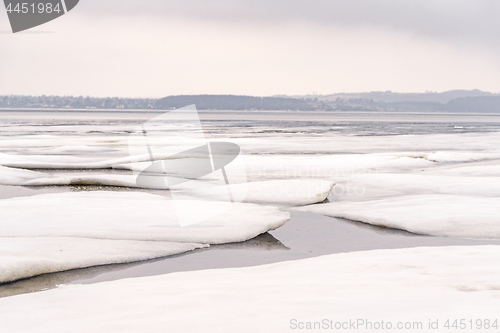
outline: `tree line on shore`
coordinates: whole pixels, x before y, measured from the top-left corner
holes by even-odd
[[[194,104],[200,110],[275,110],[308,111],[414,111],[459,112],[500,112],[500,95],[473,90],[474,91],[453,91],[441,93],[401,94],[388,92],[380,93],[375,92],[355,94],[346,94],[287,97],[288,96],[264,97],[225,95],[186,95],[170,96],[162,98],[128,98],[108,97],[104,98],[83,96],[22,96],[18,95],[0,96],[0,109],[17,109],[21,108],[34,109],[136,109],[171,110]]]

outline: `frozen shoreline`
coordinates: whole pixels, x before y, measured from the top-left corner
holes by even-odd
[[[240,145],[245,152],[248,179],[253,182],[268,181],[306,184],[311,179],[326,184],[324,191],[315,189],[304,196],[274,197],[255,190],[251,200],[275,206],[294,206],[318,202],[331,183],[338,182],[337,191],[330,196],[330,200],[346,207],[345,218],[356,218],[353,214],[367,203],[385,198],[391,207],[393,198],[405,195],[445,195],[453,205],[454,195],[494,197],[498,194],[497,180],[500,152],[498,144],[500,137],[498,116],[475,115],[473,123],[470,115],[433,114],[319,113],[279,113],[204,112],[200,113],[208,138],[223,138]],[[0,119],[5,120],[1,127],[0,146],[0,162],[21,167],[48,167],[31,171],[3,167],[1,177],[3,184],[20,185],[40,185],[36,187],[0,186],[0,199],[48,193],[99,191],[147,193],[170,197],[167,191],[132,188],[130,165],[113,165],[127,160],[127,136],[134,127],[156,114],[149,113],[102,113],[0,112]],[[292,215],[292,220],[280,228],[245,242],[220,245],[162,259],[119,265],[108,265],[39,276],[0,287],[0,297],[51,288],[60,283],[88,283],[193,270],[250,266],[314,257],[325,254],[369,250],[432,246],[499,244],[497,240],[487,241],[425,236],[286,208]],[[126,169],[120,170],[113,169],[80,170],[79,167],[101,167],[105,166]],[[373,222],[373,211],[367,210],[363,220],[368,223]],[[394,225],[401,227],[401,220],[396,215]],[[362,187],[366,189],[362,194],[351,191]],[[74,170],[50,168],[68,166]],[[497,210],[486,208],[494,216]],[[405,206],[403,202],[401,210],[404,217]],[[478,217],[471,210],[470,218]],[[466,228],[473,228],[475,224],[469,223]],[[386,215],[380,215],[379,219],[386,219]],[[317,205],[323,209],[329,205]],[[251,185],[267,188],[255,183]]]
[[[432,331],[427,323],[439,321],[441,331],[446,320],[454,318],[470,318],[488,320],[488,326],[497,321],[500,303],[498,285],[500,246],[458,247],[421,248],[344,253],[254,267],[219,269],[179,273],[83,285],[65,285],[52,290],[0,299],[0,319],[3,328],[10,332],[140,332],[186,331],[191,332],[287,332],[296,328],[293,324],[299,322],[331,322],[330,331],[335,328],[334,323],[363,320],[378,323],[379,329],[382,320],[394,330],[397,322],[421,323],[415,329],[422,331]],[[355,328],[372,331],[369,327],[357,326]]]
[[[43,275],[7,284],[0,285],[0,297],[5,297],[53,288],[60,284],[90,284],[127,278],[151,276],[176,272],[222,268],[245,267],[314,257],[336,253],[354,252],[370,250],[408,248],[423,246],[491,245],[500,245],[500,240],[474,240],[418,235],[398,230],[368,225],[363,223],[327,217],[322,215],[290,209],[292,217],[285,225],[278,229],[261,235],[246,242],[214,245],[207,249],[195,250],[191,252],[159,259],[125,264],[99,266]],[[20,187],[0,187],[0,194],[13,196],[30,195],[52,190],[63,191],[71,191],[66,187],[44,188],[31,189]]]

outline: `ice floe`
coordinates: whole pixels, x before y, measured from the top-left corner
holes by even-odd
[[[500,177],[500,160],[495,160],[493,161],[470,163],[464,163],[451,165],[425,170],[427,173],[440,175],[455,176],[478,177]]]
[[[442,134],[400,135],[365,136],[361,135],[309,135],[299,136],[295,134],[284,136],[269,135],[265,136],[255,136],[240,138],[232,138],[231,141],[239,145],[245,152],[254,154],[271,153],[295,154],[326,153],[347,154],[401,152],[421,152],[425,153],[442,151],[457,152],[461,151],[499,154],[500,133],[492,132],[485,133],[464,133]]]
[[[309,155],[285,155],[281,154],[261,155],[249,155],[243,156],[247,174],[249,179],[254,180],[277,179],[316,178],[329,179],[336,177],[342,177],[347,175],[382,171],[386,172],[393,171],[404,171],[435,166],[435,162],[430,161],[411,153],[388,153],[386,154],[362,154],[328,155],[319,154]],[[113,169],[128,170],[143,170],[146,163],[132,163],[130,164],[117,164],[113,165]]]
[[[88,154],[108,154],[116,151],[116,149],[102,147],[98,147],[85,145],[67,145],[65,146],[61,146],[53,148],[43,149],[37,150],[37,153],[48,154],[67,154],[71,155]]]
[[[415,233],[439,236],[469,238],[500,239],[500,197],[486,197],[451,195],[435,194],[425,194],[423,195],[405,195],[382,198],[377,200],[355,201],[341,201],[320,205],[313,205],[296,209],[363,222],[370,224],[405,230]]]
[[[67,185],[89,185],[112,186],[137,188],[142,187],[136,184],[136,177],[132,175],[108,174],[98,174],[85,172],[63,173],[50,174],[50,173],[34,171],[24,169],[5,167],[0,166],[0,184],[5,185],[34,186],[49,186],[54,185],[58,186]],[[158,187],[150,186],[149,189],[164,189],[164,187]]]
[[[27,169],[71,169],[76,170],[80,169],[84,170],[89,169],[110,169],[117,165],[135,163],[145,161],[149,161],[151,157],[147,154],[112,158],[92,158],[69,155],[33,155],[11,154],[0,153],[0,165],[7,167]],[[167,159],[171,156],[169,152],[164,152],[166,153],[155,154],[155,159]],[[184,156],[185,158],[190,157],[197,157],[195,156]]]
[[[290,217],[289,212],[282,212],[274,207],[243,203],[235,204],[228,202],[189,200],[182,201],[182,205],[191,209],[193,214],[204,212],[208,217],[213,212],[224,211],[224,213],[192,226],[180,228],[174,201],[162,196],[136,192],[77,192],[75,193],[65,193],[45,194],[27,197],[0,200],[0,237],[76,237],[110,239],[162,241],[216,244],[245,241],[265,232],[282,226]]]
[[[0,153],[0,164],[6,167],[30,169],[97,169],[110,168],[113,164],[113,162],[119,162],[124,159],[115,160],[105,160],[94,158],[84,158],[75,156],[57,155],[19,155]]]
[[[42,274],[78,268],[151,259],[184,252],[214,244],[230,243],[248,240],[269,230],[278,228],[288,220],[290,215],[273,207],[242,203],[238,204],[223,202],[204,201],[189,199],[177,203],[165,197],[145,193],[101,192],[79,192],[46,194],[0,200],[0,283]],[[183,206],[192,214],[203,215],[206,220],[194,225],[182,228],[179,224],[179,220],[176,209]]]
[[[12,168],[4,167],[0,165],[0,184],[5,185],[23,185],[27,181],[38,178],[47,177],[46,173],[31,171],[31,170]]]
[[[368,156],[389,155],[425,160],[432,162],[449,163],[486,160],[500,157],[500,133],[455,133],[450,134],[363,136],[341,135],[311,136],[299,136],[295,135],[281,136],[269,135],[265,136],[235,137],[228,138],[229,141],[237,144],[241,147],[244,154],[264,156],[271,154],[287,156],[300,154],[315,155],[364,155]],[[17,152],[30,151],[27,155],[0,154],[0,165],[27,168],[110,168],[114,165],[129,163],[130,159],[126,159],[128,141],[126,136],[82,136],[52,136],[42,135],[0,139],[0,148],[4,150],[11,149]],[[169,151],[176,152],[183,148],[189,147],[189,143],[169,136],[152,138],[151,145],[160,148],[167,158]],[[102,155],[102,159],[85,159],[89,151]],[[46,154],[51,152],[58,155],[37,156],[33,154]],[[65,152],[76,156],[63,156]],[[112,157],[105,159],[105,155]]]
[[[202,244],[142,241],[116,240],[56,237],[40,237],[34,238],[14,237],[10,238],[0,237],[0,283],[3,283],[42,274],[101,265],[124,263],[157,258],[181,253],[209,246]]]
[[[200,197],[215,200],[227,201],[228,195],[228,191],[234,196],[238,196],[239,192],[245,192],[245,197],[244,202],[278,205],[281,206],[302,206],[322,202],[327,198],[335,184],[334,182],[315,179],[294,179],[290,180],[280,180],[270,181],[252,182],[241,184],[236,184],[211,188],[205,190],[187,191],[188,194],[194,197]]]
[[[236,197],[240,191],[245,202],[265,204],[274,204],[286,206],[298,206],[316,203],[324,201],[330,192],[334,182],[315,179],[293,179],[291,180],[284,180],[257,182],[230,185],[229,189]],[[9,185],[36,186],[65,185],[92,185],[158,189],[166,189],[160,184],[153,183],[137,185],[136,176],[130,175],[73,173],[75,174],[57,174],[53,175],[46,173],[0,166],[0,184]],[[190,190],[189,182],[179,189],[185,190],[187,196],[218,200],[227,201],[227,186],[209,186],[211,182],[207,181],[206,190]]]
[[[163,332],[168,331],[201,332],[290,332],[317,323],[324,329],[336,330],[343,325],[358,330],[379,331],[397,328],[398,323],[405,329],[419,331],[444,331],[446,320],[451,320],[450,327],[456,318],[467,318],[466,325],[474,325],[467,331],[476,331],[476,320],[480,319],[482,328],[487,318],[490,326],[497,320],[500,303],[498,277],[500,273],[500,246],[470,246],[384,250],[338,254],[296,261],[254,267],[184,272],[159,276],[119,280],[89,285],[70,285],[43,292],[0,299],[0,320],[3,330],[7,332],[121,332]],[[439,329],[430,329],[429,324],[437,325]]]
[[[468,195],[490,197],[500,197],[500,177],[475,177],[447,176],[446,173],[437,174],[425,172],[419,172],[417,173],[385,173],[361,175],[356,175],[339,179],[339,183],[347,183],[354,188],[358,188],[360,193],[363,189],[372,190],[380,190],[393,191],[402,195],[407,194],[441,194]]]
[[[137,185],[135,176],[131,175],[103,174],[90,174],[79,173],[71,175],[45,175],[45,177],[39,177],[31,179],[26,179],[17,183],[17,185],[32,186],[48,186],[55,185],[59,186],[66,185],[84,185],[107,186],[138,188],[159,189],[165,189],[164,187],[151,185],[152,186]]]

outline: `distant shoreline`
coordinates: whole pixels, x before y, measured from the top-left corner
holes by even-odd
[[[243,110],[221,109],[198,109],[197,112],[208,113],[240,113],[244,112],[261,113],[296,113],[319,114],[380,114],[429,115],[482,115],[487,116],[500,114],[500,110],[493,112],[465,111],[421,111],[389,110],[333,110],[329,111],[321,110],[271,110],[263,109],[255,110],[249,109]],[[0,112],[60,112],[62,113],[67,112],[108,113],[132,113],[136,112],[145,113],[163,113],[171,111],[176,109],[108,109],[74,108],[0,108]]]
[[[309,96],[276,96],[268,97],[225,95],[185,95],[169,96],[162,98],[125,98],[111,97],[103,98],[84,96],[0,96],[0,109],[12,109],[21,110],[25,109],[86,110],[131,110],[135,111],[142,110],[160,111],[177,109],[194,104],[200,110],[227,110],[250,111],[262,110],[289,111],[325,111],[338,112],[342,111],[381,112],[454,112],[493,113],[500,112],[500,95],[476,90],[456,90],[440,93],[416,93],[412,94],[385,92],[377,92],[353,94],[341,94]]]

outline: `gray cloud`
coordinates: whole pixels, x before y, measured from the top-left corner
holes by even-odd
[[[479,0],[424,0],[342,0],[168,0],[81,0],[79,5],[69,14],[38,29],[57,32],[52,34],[28,34],[22,35],[0,34],[0,73],[10,79],[0,82],[0,94],[86,94],[98,96],[162,96],[174,94],[213,93],[259,95],[321,93],[379,90],[410,91],[465,89],[478,89],[500,92],[500,65],[497,60],[500,53],[498,37],[500,1]],[[0,11],[0,30],[8,30],[6,11]]]
[[[486,47],[497,48],[500,44],[498,39],[500,2],[493,0],[377,0],[350,0],[346,1],[324,0],[173,0],[169,1],[157,0],[134,1],[130,0],[87,0],[81,2],[82,10],[95,15],[97,8],[101,8],[101,13],[107,15],[123,15],[160,16],[166,18],[179,18],[233,24],[279,24],[299,22],[320,25],[368,28],[373,27],[382,28],[414,34],[428,38],[439,39],[462,43],[481,44]]]

